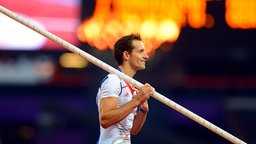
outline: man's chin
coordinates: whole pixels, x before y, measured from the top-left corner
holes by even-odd
[[[147,68],[145,66],[141,66],[140,68],[139,66],[139,70],[145,70]]]

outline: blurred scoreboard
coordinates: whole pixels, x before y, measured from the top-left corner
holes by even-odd
[[[5,0],[0,2],[1,5],[6,8],[21,16],[63,39],[77,46],[78,42],[76,35],[77,28],[80,22],[80,17],[81,11],[80,6],[81,0],[17,0]],[[0,14],[0,50],[60,50],[65,49],[60,46],[44,37],[17,22],[2,14]]]

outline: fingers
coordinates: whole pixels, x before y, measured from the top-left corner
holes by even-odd
[[[146,83],[145,86],[150,86],[150,84],[148,83]]]
[[[145,93],[146,95],[146,93],[150,95],[150,96],[154,95],[155,91],[155,90],[149,83],[145,83],[143,87],[141,89],[133,88],[134,91],[136,91],[136,93],[139,93],[139,91],[145,91],[142,93]]]
[[[142,86],[139,90],[135,88],[134,89],[137,93],[134,98],[135,99],[139,101],[141,102],[139,103],[144,103],[146,101],[152,96],[154,95],[155,91],[155,90],[150,84],[146,83],[145,82],[144,86]]]
[[[146,82],[145,87],[149,87],[149,93],[151,97],[154,93],[155,91],[155,90],[148,82],[147,84]]]

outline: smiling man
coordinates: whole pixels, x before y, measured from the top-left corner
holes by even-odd
[[[146,119],[149,108],[147,101],[151,95],[155,92],[155,89],[147,83],[138,90],[134,88],[128,83],[122,80],[117,76],[113,74],[108,74],[102,81],[99,88],[96,100],[98,105],[100,128],[100,136],[97,144],[131,144],[130,135],[136,135],[140,130],[144,124]],[[138,70],[145,70],[145,63],[149,58],[147,54],[143,43],[139,34],[131,34],[121,38],[115,43],[114,48],[114,56],[119,66],[118,70],[131,77],[135,75]]]

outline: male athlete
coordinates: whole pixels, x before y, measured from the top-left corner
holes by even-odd
[[[96,99],[98,107],[99,114],[100,130],[100,136],[97,144],[131,144],[130,136],[135,135],[139,132],[143,125],[146,119],[149,108],[147,101],[152,94],[153,96],[155,89],[147,83],[143,86],[139,90],[134,88],[128,83],[122,80],[114,74],[108,74],[102,81],[99,88]],[[118,70],[131,77],[133,77],[138,70],[145,70],[145,63],[149,58],[147,54],[143,43],[139,34],[131,34],[121,38],[115,43],[114,48],[114,57],[118,64]]]

